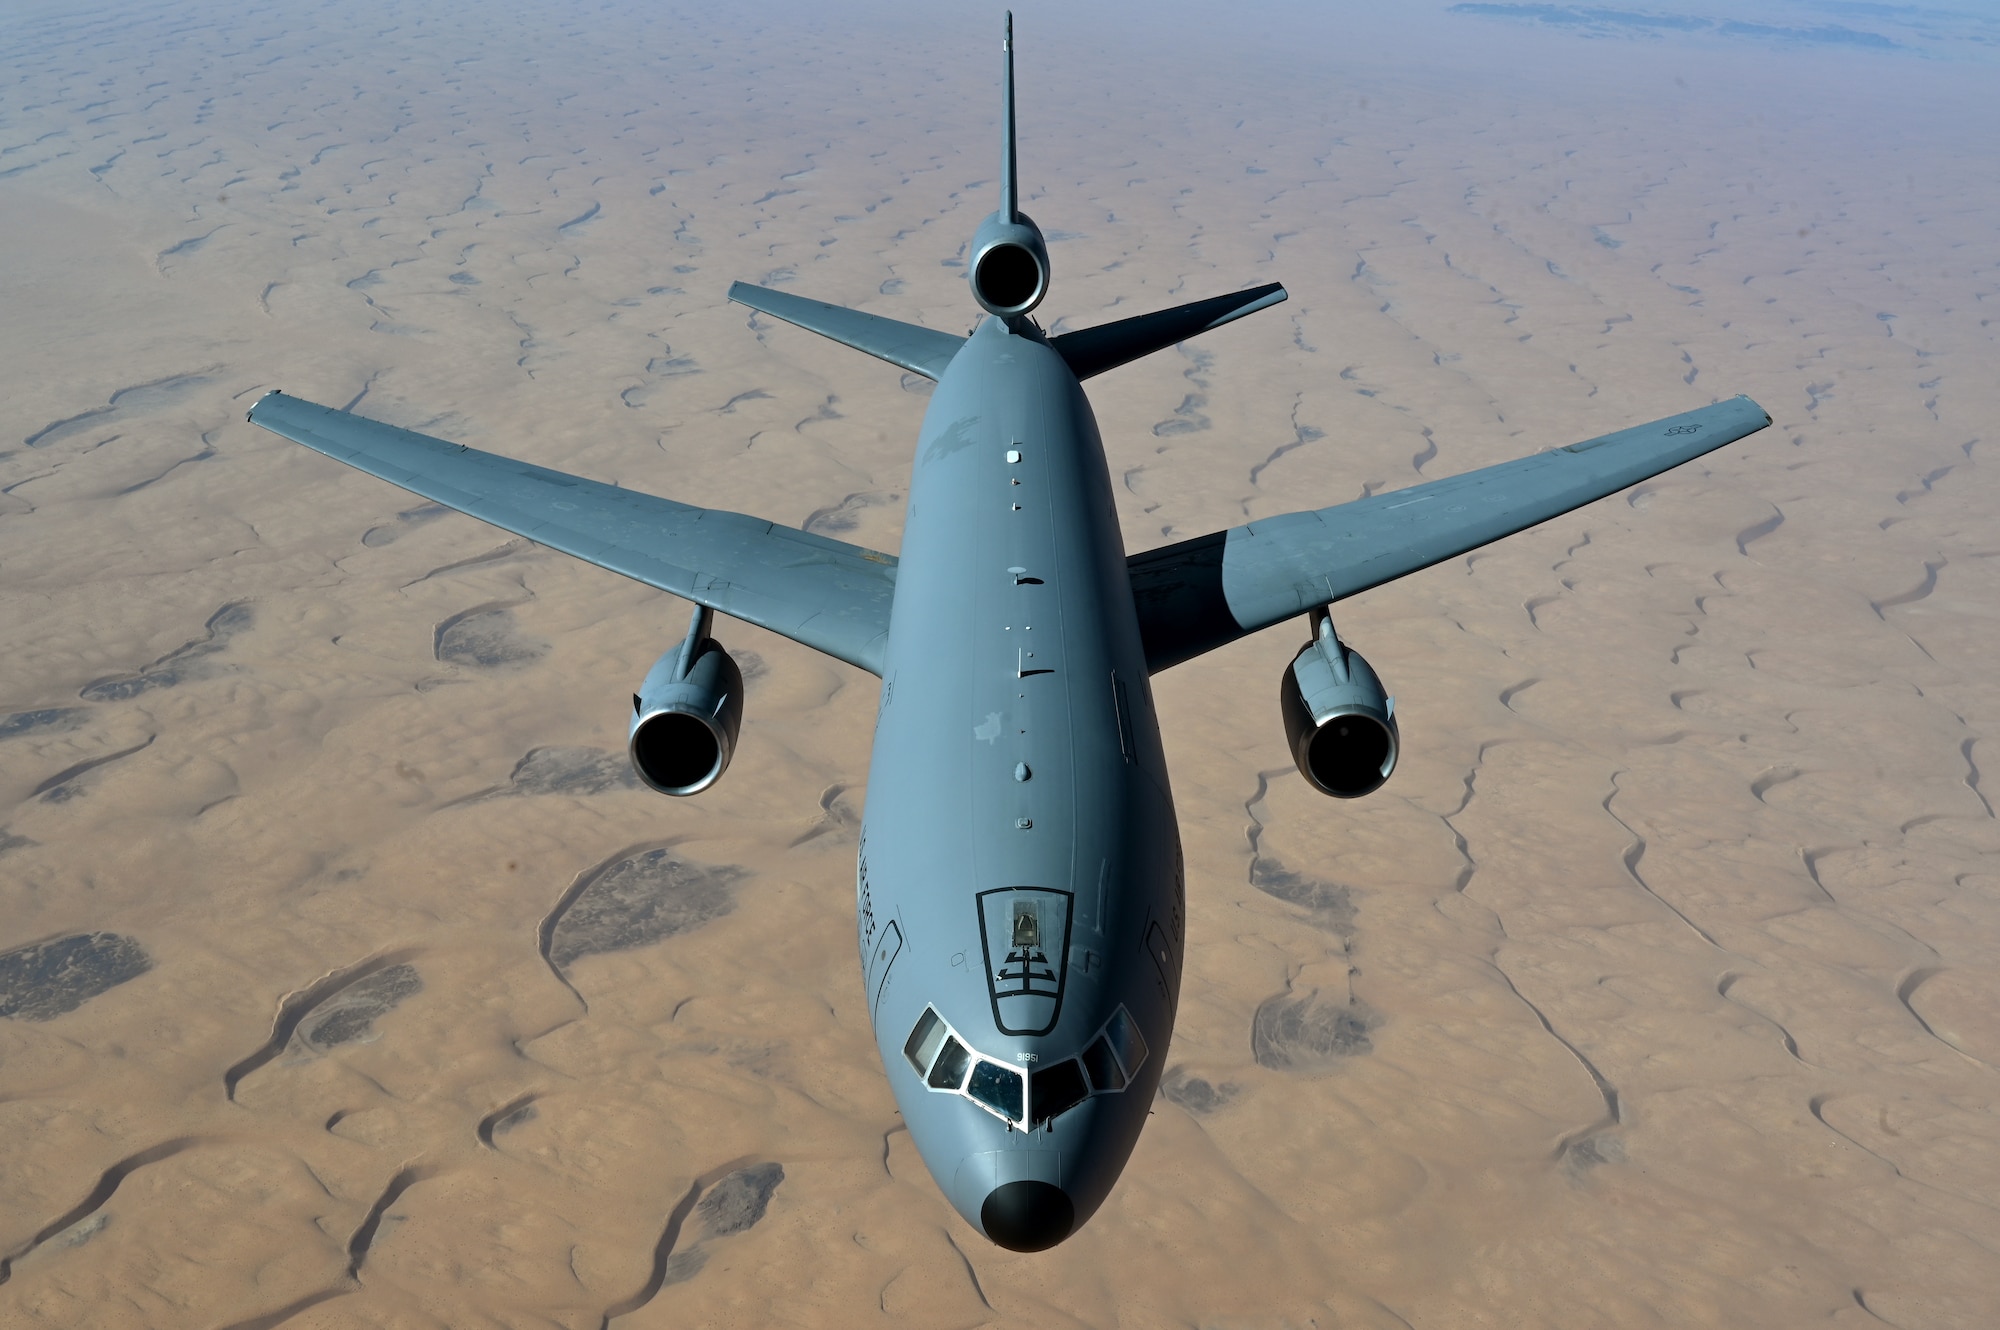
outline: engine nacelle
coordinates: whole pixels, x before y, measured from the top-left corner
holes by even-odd
[[[977,228],[971,247],[968,275],[974,298],[990,313],[1005,319],[1025,315],[1040,303],[1049,285],[1049,261],[1042,233],[1025,214],[1015,214],[1016,220],[1008,221],[998,212],[988,216]]]
[[[1299,771],[1318,791],[1339,798],[1357,798],[1378,790],[1394,770],[1400,744],[1393,699],[1387,696],[1376,673],[1364,658],[1337,637],[1330,618],[1322,612],[1314,614],[1316,636],[1297,655],[1281,680],[1280,701],[1290,747]]]
[[[740,669],[721,645],[707,635],[709,611],[697,610],[686,640],[656,661],[633,699],[633,715],[628,736],[628,753],[636,773],[650,788],[671,796],[690,796],[707,788],[722,776],[733,755],[743,713],[743,683]]]

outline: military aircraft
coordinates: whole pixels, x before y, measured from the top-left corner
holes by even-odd
[[[1286,299],[1275,283],[1051,337],[1030,317],[1050,289],[1045,236],[1018,205],[1011,14],[1003,44],[1003,148],[998,207],[973,234],[966,277],[984,318],[964,337],[738,282],[729,299],[936,381],[916,447],[900,558],[742,514],[702,509],[478,451],[272,392],[250,409],[249,421],[429,499],[695,603],[687,636],[652,667],[632,698],[627,747],[638,776],[663,795],[692,796],[717,782],[736,748],[744,705],[741,672],[712,634],[714,613],[757,624],[882,679],[857,873],[857,926],[863,989],[884,1067],[913,1141],[945,1197],[992,1242],[1020,1252],[1053,1248],[1091,1217],[1114,1187],[1145,1123],[1171,1042],[1185,945],[1184,866],[1149,677],[1250,633],[1302,618],[1308,639],[1278,681],[1279,711],[1295,765],[1315,790],[1340,799],[1370,794],[1392,774],[1400,741],[1395,707],[1372,666],[1336,634],[1329,605],[1600,499],[1768,426],[1769,415],[1745,396],[1528,457],[1331,507],[1279,516],[1127,556],[1098,429],[1079,382]]]

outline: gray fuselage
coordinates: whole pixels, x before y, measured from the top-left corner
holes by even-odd
[[[867,997],[882,1059],[911,1136],[938,1184],[966,1219],[1009,1247],[1050,1246],[1090,1216],[1110,1192],[1144,1124],[1170,1039],[1178,990],[1184,908],[1177,830],[1115,508],[1097,425],[1075,374],[1038,333],[986,317],[938,381],[917,446],[891,622],[857,875],[858,929]],[[957,1053],[927,1079],[920,1069],[939,1059],[938,1017],[972,1057],[956,1088]],[[1028,1074],[1026,1098],[1010,1123],[1007,1077],[979,1057]],[[1038,1072],[1044,1107],[1088,1095],[1045,1122],[1034,1122]]]

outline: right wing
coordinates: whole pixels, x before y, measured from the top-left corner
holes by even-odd
[[[965,338],[892,319],[738,281],[728,291],[728,299],[806,329],[930,379],[937,381],[964,342]]]
[[[739,513],[702,509],[490,454],[272,392],[251,407],[250,422],[439,503],[554,549],[780,634],[879,676],[898,563],[887,555]]]
[[[1766,427],[1771,417],[1747,396],[1509,462],[1319,510],[1281,515],[1129,557],[1128,567],[1150,673],[1162,670],[1273,624],[1428,567],[1600,499]]]

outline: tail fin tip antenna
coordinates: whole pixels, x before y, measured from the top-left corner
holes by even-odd
[[[1003,221],[1011,223],[1018,218],[1018,201],[1013,52],[1012,15],[1011,10],[1006,13],[1003,41],[1003,154],[999,212]]]

